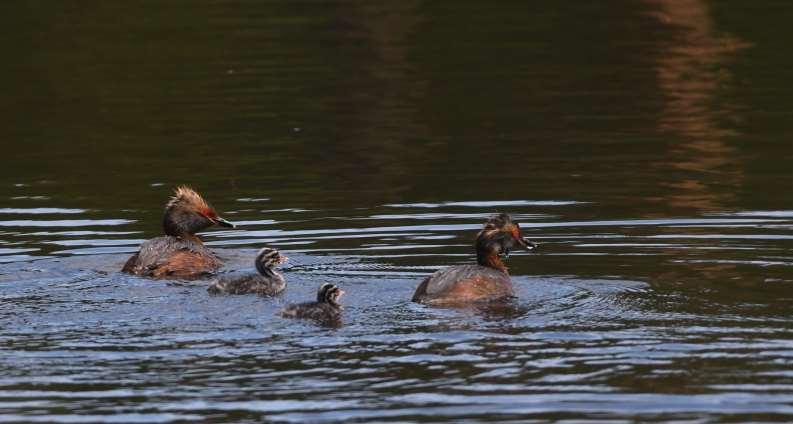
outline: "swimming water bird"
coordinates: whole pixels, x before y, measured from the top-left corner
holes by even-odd
[[[339,302],[340,298],[345,292],[335,285],[330,283],[326,283],[319,287],[316,301],[289,305],[281,311],[281,317],[308,319],[326,325],[339,325],[341,321],[341,313],[343,309]]]
[[[477,256],[477,265],[460,265],[444,268],[427,277],[417,288],[411,301],[436,305],[462,304],[474,302],[486,302],[506,299],[514,296],[513,286],[506,267],[499,256],[506,257],[514,246],[530,250],[536,248],[536,244],[522,237],[519,225],[513,222],[509,215],[503,213],[492,216],[485,224],[483,229],[478,233],[475,244]]]
[[[257,270],[259,274],[247,273],[249,274],[223,276],[216,280],[209,286],[208,291],[211,294],[257,294],[263,296],[274,296],[281,293],[285,289],[286,284],[282,275],[273,269],[276,266],[285,262],[288,258],[280,254],[278,250],[266,247],[259,251],[254,262]]]
[[[165,235],[146,241],[140,246],[140,250],[131,257],[122,268],[123,272],[151,278],[195,279],[215,272],[223,263],[206,247],[196,233],[215,225],[234,228],[233,224],[218,216],[215,210],[194,190],[186,186],[179,186],[166,205],[163,220],[163,228]]]

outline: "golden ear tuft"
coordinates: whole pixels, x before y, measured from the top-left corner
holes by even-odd
[[[181,185],[176,187],[174,191],[174,198],[181,198],[200,197],[196,191],[190,187],[186,185]]]
[[[202,197],[192,188],[186,185],[180,185],[174,190],[174,194],[166,205],[166,209],[172,207],[178,204],[183,204],[192,208],[200,210],[210,210],[212,209]]]

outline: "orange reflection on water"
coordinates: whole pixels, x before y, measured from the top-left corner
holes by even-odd
[[[750,46],[734,36],[716,31],[707,4],[700,0],[648,0],[656,9],[653,15],[674,35],[662,42],[655,66],[658,84],[664,96],[663,107],[658,120],[658,128],[663,132],[672,135],[667,156],[656,164],[667,172],[671,168],[680,171],[676,179],[661,184],[675,190],[661,200],[673,207],[693,208],[701,211],[724,209],[742,183],[743,175],[734,147],[729,144],[729,139],[739,134],[729,123],[740,122],[738,107],[719,98],[719,94],[732,83],[732,73],[724,66],[735,53]]]

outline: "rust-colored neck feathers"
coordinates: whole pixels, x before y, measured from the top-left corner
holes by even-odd
[[[492,268],[508,274],[508,269],[499,257],[500,249],[500,245],[501,231],[496,229],[487,229],[487,225],[478,235],[476,243],[477,259],[477,264]]]
[[[508,270],[504,263],[502,262],[497,253],[491,251],[486,254],[481,254],[478,252],[477,256],[477,260],[478,264],[484,266],[492,268],[500,271],[508,275]]]
[[[478,264],[498,270],[508,275],[508,269],[502,261],[499,255],[509,247],[512,243],[507,243],[507,239],[514,237],[519,236],[519,228],[512,221],[509,215],[503,213],[492,216],[485,224],[482,230],[478,233],[476,243],[477,260]]]

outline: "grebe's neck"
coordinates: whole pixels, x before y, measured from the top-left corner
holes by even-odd
[[[508,275],[508,270],[504,263],[501,260],[495,250],[490,250],[490,249],[486,251],[480,250],[477,253],[477,263],[483,266],[492,268],[502,272]]]
[[[483,266],[492,268],[502,272],[508,274],[507,268],[499,257],[498,255],[502,248],[499,236],[500,236],[499,230],[490,230],[484,229],[478,234],[475,245],[477,256],[477,263]]]
[[[279,274],[271,267],[266,266],[262,263],[260,262],[256,262],[256,268],[259,273],[264,276],[268,278],[272,278],[278,276]]]

